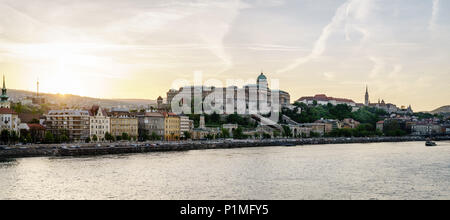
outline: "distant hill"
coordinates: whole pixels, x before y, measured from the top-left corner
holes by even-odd
[[[443,106],[435,110],[434,110],[430,112],[434,114],[443,113],[450,113],[450,105],[446,105],[448,106]]]
[[[84,97],[76,95],[66,95],[52,94],[42,93],[40,95],[46,98],[48,103],[57,104],[65,104],[70,107],[74,106],[82,108],[85,107],[89,107],[93,105],[99,105],[106,108],[117,107],[126,107],[130,108],[147,107],[152,104],[156,104],[156,101],[147,99],[103,99],[88,97]],[[35,95],[35,93],[28,91],[8,89],[8,94],[11,100],[17,102],[24,98]]]

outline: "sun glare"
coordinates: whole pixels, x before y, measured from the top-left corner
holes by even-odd
[[[98,57],[86,54],[86,50],[92,48],[88,45],[70,43],[48,43],[44,44],[28,45],[21,48],[20,52],[27,57],[37,62],[37,67],[33,67],[34,71],[40,71],[39,74],[41,81],[46,84],[42,86],[42,92],[65,94],[72,94],[84,96],[89,96],[87,85],[89,82],[88,78],[90,74],[88,72],[100,65],[104,65]]]

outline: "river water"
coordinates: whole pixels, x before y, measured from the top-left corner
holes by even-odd
[[[390,143],[280,147],[204,150],[193,151],[103,156],[99,157],[65,158],[30,158],[7,160],[0,160],[0,199],[190,199],[250,199],[265,200],[280,199],[284,200],[301,199],[450,199],[450,142],[439,142],[439,147],[429,148],[425,147],[423,142],[410,142],[408,143]]]

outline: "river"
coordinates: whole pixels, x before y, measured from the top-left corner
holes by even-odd
[[[450,142],[438,142],[439,146],[431,148],[424,147],[424,142],[406,142],[402,143],[388,143],[278,147],[205,150],[197,150],[181,152],[173,152],[69,158],[47,157],[0,160],[0,199],[162,199],[181,199],[196,200],[223,199],[227,200],[240,199],[272,200],[315,199],[450,199]]]

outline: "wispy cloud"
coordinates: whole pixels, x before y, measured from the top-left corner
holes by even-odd
[[[440,0],[432,0],[432,14],[429,23],[429,27],[428,25],[429,30],[434,31],[436,27],[436,22],[439,15],[439,10]]]
[[[276,72],[278,73],[282,73],[290,71],[308,62],[321,56],[325,51],[327,47],[327,42],[331,35],[336,31],[340,29],[345,29],[346,33],[347,40],[351,40],[349,34],[351,26],[349,25],[344,25],[347,19],[350,15],[356,19],[362,19],[366,17],[369,13],[370,5],[371,0],[349,0],[343,4],[339,7],[337,9],[334,16],[329,24],[324,27],[318,39],[317,39],[311,52],[309,55],[297,59],[291,64],[286,67],[281,69]],[[360,27],[356,29],[366,36],[368,35],[367,31]]]

